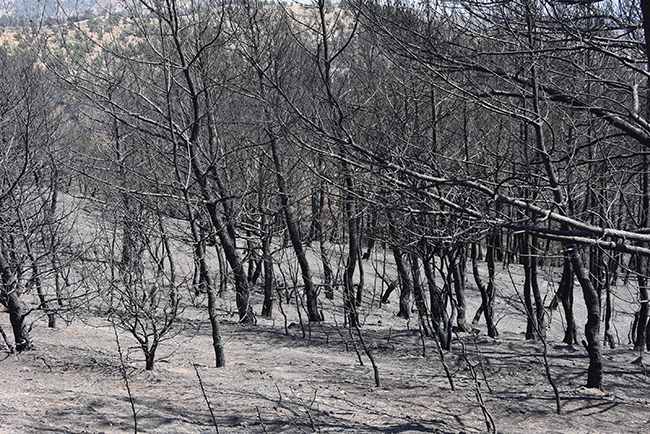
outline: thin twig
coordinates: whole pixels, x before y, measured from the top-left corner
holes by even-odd
[[[379,370],[372,353],[369,348],[366,344],[361,331],[360,327],[356,323],[355,326],[356,330],[363,349],[370,361],[373,368],[374,378],[376,387],[381,387],[381,383],[379,374]]]
[[[487,377],[482,360],[482,355],[477,342],[477,334],[473,334],[473,341],[477,355],[478,362],[483,378],[484,381],[491,395],[493,392],[489,383]]]
[[[553,390],[556,403],[556,413],[560,415],[562,410],[561,397],[559,391],[550,371],[550,363],[548,357],[548,348],[547,341],[544,335],[541,331],[539,325],[536,321],[532,321],[534,327],[533,328],[535,333],[540,340],[543,346],[543,358],[546,378]],[[533,313],[528,310],[523,298],[518,289],[511,271],[509,267],[506,267],[507,270],[514,289],[525,309],[526,314],[529,319],[534,319]]]
[[[278,403],[278,407],[282,405],[282,398],[283,400],[282,394],[277,383],[278,382],[274,382],[274,384],[278,393],[279,397]]]
[[[206,393],[200,374],[198,370],[198,365],[193,363],[193,367],[196,373],[203,396],[210,413],[215,429],[217,434],[219,434],[219,430],[215,415],[213,411],[212,407]]]
[[[457,338],[459,343],[460,343],[462,351],[462,355],[467,364],[471,377],[474,383],[474,389],[477,402],[483,414],[485,420],[488,433],[497,434],[497,430],[496,425],[492,416],[484,402],[480,388],[480,384],[476,372],[475,367],[469,359],[464,342],[458,336]]]
[[[112,323],[116,343],[120,360],[120,370],[124,381],[128,396],[131,408],[133,418],[134,422],[134,434],[138,434],[138,428],[137,411],[136,411],[133,397],[129,382],[125,364],[123,352],[120,343],[119,338],[116,327],[114,323]]]
[[[264,433],[267,434],[268,434],[268,432],[264,422],[262,418],[260,410],[258,406],[256,406],[256,409],[258,416],[259,421]]]

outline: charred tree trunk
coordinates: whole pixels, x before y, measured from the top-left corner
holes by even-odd
[[[355,187],[354,182],[349,164],[343,162],[343,169],[346,187],[345,200],[345,213],[348,224],[348,258],[345,269],[344,276],[344,303],[348,318],[349,325],[354,327],[359,326],[357,308],[358,288],[355,292],[355,286],[353,282],[353,278],[358,260],[360,251],[359,234],[359,219],[357,215],[356,201],[354,195]]]
[[[588,352],[590,361],[588,371],[587,388],[593,388],[602,389],[603,366],[602,359],[602,349],[600,337],[600,307],[598,294],[587,274],[583,265],[582,260],[576,251],[569,253],[575,274],[582,288],[587,310],[587,321],[585,327],[585,332],[586,342],[583,343]]]
[[[425,335],[427,337],[431,335],[431,331],[429,329],[429,324],[428,320],[429,316],[423,292],[421,281],[419,260],[417,255],[415,252],[411,252],[410,256],[411,262],[411,271],[415,303],[418,310],[419,320]]]
[[[477,286],[481,294],[482,303],[481,306],[485,317],[488,335],[493,338],[498,337],[498,332],[495,325],[493,312],[494,289],[494,248],[488,244],[488,251],[487,255],[489,272],[489,279],[487,289],[481,279],[479,272],[477,259],[478,253],[478,243],[472,243],[472,266],[474,278]]]
[[[189,196],[185,189],[186,210],[187,209],[191,232],[194,243],[194,254],[199,273],[198,286],[200,290],[206,292],[208,297],[208,314],[211,326],[213,347],[215,354],[215,366],[218,368],[226,365],[223,341],[220,332],[220,327],[217,314],[217,290],[212,279],[206,257],[205,240],[201,235],[201,231],[197,219],[190,203]],[[147,358],[147,364],[150,362]],[[153,359],[151,362],[153,368]]]
[[[32,342],[27,328],[25,322],[28,310],[20,297],[21,293],[18,282],[8,262],[5,257],[4,252],[0,252],[0,272],[2,275],[2,289],[0,292],[0,301],[7,310],[9,314],[14,337],[16,351],[21,352],[32,348]]]
[[[389,281],[385,291],[381,298],[381,302],[382,304],[386,304],[390,303],[389,298],[392,293],[398,285],[398,281],[392,280],[394,281]]]
[[[612,292],[611,287],[608,280],[607,280],[604,287],[606,296],[605,297],[605,319],[604,344],[609,346],[611,350],[616,348],[616,341],[613,334],[611,330],[611,323],[613,311],[612,300]]]
[[[453,280],[454,290],[456,296],[457,312],[457,326],[460,331],[467,332],[471,331],[471,327],[467,324],[466,317],[466,312],[467,310],[465,296],[465,281],[464,266],[463,262],[464,258],[464,245],[459,245],[450,252],[449,262],[451,275]]]
[[[262,258],[264,270],[264,298],[261,316],[265,318],[272,318],[274,289],[274,276],[273,261],[271,255],[271,235],[268,223],[268,217],[266,214],[262,214],[262,229],[264,233],[261,240],[262,246]]]
[[[649,308],[647,300],[649,299],[648,282],[648,273],[650,270],[648,266],[648,259],[637,255],[634,262],[639,286],[639,298],[642,302],[637,317],[635,339],[634,345],[636,350],[641,351],[646,347],[648,318],[648,312]],[[644,154],[644,165],[642,177],[642,197],[640,223],[640,228],[647,228],[650,223],[650,193],[649,176],[646,158]]]
[[[533,235],[531,238],[531,252],[530,261],[531,283],[531,287],[535,304],[536,324],[537,329],[536,331],[542,340],[546,338],[545,315],[546,312],[543,303],[539,286],[538,273],[537,271],[538,267],[538,253],[539,251],[537,242],[537,238]]]
[[[429,245],[425,244],[425,249],[426,254],[423,262],[423,266],[427,280],[430,297],[431,319],[439,340],[441,347],[446,350],[450,350],[453,327],[452,321],[447,312],[446,307],[447,295],[448,291],[446,282],[442,291],[439,290],[435,280],[435,262],[432,267],[432,262],[435,261],[435,255],[431,250]]]
[[[412,284],[407,270],[404,263],[402,251],[397,246],[392,246],[392,249],[398,273],[400,289],[399,306],[399,310],[397,316],[406,319],[410,319],[410,297],[412,290]]]
[[[144,247],[142,240],[142,230],[140,218],[142,210],[135,207],[132,200],[128,195],[124,194],[123,196],[124,214],[122,222],[123,229],[122,240],[122,252],[120,264],[120,270],[126,274],[132,273],[139,277],[143,272],[142,255]]]
[[[145,358],[145,368],[148,372],[154,369],[155,359],[155,355],[157,347],[155,344],[150,347],[146,345],[142,345],[141,347],[143,351]]]
[[[520,251],[520,255],[524,270],[525,278],[523,291],[524,307],[527,319],[527,325],[525,335],[525,339],[530,340],[535,339],[535,331],[537,327],[535,312],[532,300],[532,283],[533,277],[531,265],[531,260],[529,234],[521,234]]]
[[[333,283],[334,279],[334,274],[331,265],[329,254],[325,242],[325,231],[323,222],[325,206],[325,192],[322,184],[320,184],[317,193],[317,199],[316,208],[314,208],[314,196],[312,196],[312,225],[310,230],[314,230],[313,237],[319,242],[320,255],[323,268],[323,280],[324,290],[326,298],[332,300],[334,297]]]
[[[376,244],[376,234],[375,234],[377,223],[377,211],[373,211],[371,215],[371,219],[368,225],[368,230],[370,233],[368,240],[367,249],[363,256],[363,260],[368,260]]]
[[[215,227],[226,258],[234,274],[236,293],[236,301],[240,323],[254,323],[255,319],[250,302],[250,291],[245,270],[231,237],[220,215],[215,202],[208,202],[206,206]]]
[[[642,351],[646,346],[646,332],[648,320],[648,303],[647,301],[649,296],[647,272],[648,272],[647,259],[637,256],[635,259],[635,265],[639,288],[639,297],[642,302],[637,315],[636,324],[636,328],[634,344],[635,350]]]
[[[298,225],[295,221],[292,211],[290,207],[287,189],[277,148],[276,138],[271,132],[267,132],[270,139],[270,143],[275,169],[281,204],[290,239],[299,263],[305,288],[308,316],[309,321],[322,321],[318,308],[317,292],[313,283],[309,265],[300,235]]]
[[[356,306],[360,306],[363,300],[364,282],[365,282],[364,267],[361,252],[361,247],[359,243],[359,249],[356,256],[358,265],[359,273],[359,278],[358,283],[356,289],[356,301],[355,299]],[[361,237],[359,235],[359,240],[360,242]]]
[[[306,242],[308,246],[312,244],[311,243],[319,238],[319,234],[322,230],[322,221],[320,217],[322,212],[321,193],[321,189],[319,185],[319,188],[313,188],[311,194],[310,200],[311,206],[311,221]]]
[[[35,257],[30,247],[29,240],[25,240],[26,247],[31,264],[32,275],[31,282],[36,289],[40,304],[40,308],[45,312],[48,318],[48,328],[56,328],[56,314],[54,310],[51,306],[51,301],[48,299],[43,286],[38,265]]]
[[[577,344],[577,330],[573,310],[574,275],[571,260],[568,256],[565,255],[563,263],[563,271],[557,295],[561,301],[566,321],[566,328],[563,340],[563,342],[570,345]]]

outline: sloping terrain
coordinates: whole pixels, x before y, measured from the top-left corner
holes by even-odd
[[[342,316],[327,317],[324,324],[300,327],[293,304],[283,306],[287,323],[276,307],[274,320],[259,319],[257,326],[240,326],[232,315],[233,293],[223,295],[223,335],[226,342],[227,368],[215,369],[205,308],[186,308],[180,320],[182,332],[159,349],[156,370],[145,372],[143,358],[130,336],[119,333],[128,383],[137,415],[137,432],[162,433],[210,433],[216,430],[202,392],[201,383],[220,433],[384,432],[389,433],[429,432],[466,433],[485,431],[486,425],[467,360],[475,367],[481,397],[499,432],[592,433],[641,433],[650,431],[650,383],[643,365],[631,363],[639,356],[627,345],[605,350],[605,391],[585,390],[587,357],[585,349],[561,344],[559,315],[549,330],[549,357],[552,374],[560,390],[563,414],[556,415],[554,395],[543,372],[541,343],[523,341],[521,313],[517,313],[515,295],[501,292],[499,302],[501,336],[497,340],[474,334],[461,336],[465,351],[457,340],[445,356],[456,390],[451,390],[433,340],[421,338],[416,324],[396,317],[396,301],[381,307],[364,305],[363,335],[378,364],[382,385],[375,387],[372,368],[355,335],[335,326],[342,323]],[[0,365],[0,433],[111,433],[134,432],[134,421],[113,328],[104,321],[90,317],[53,330],[38,320],[32,331],[37,349],[20,355],[4,355]],[[325,312],[339,312],[325,300]],[[627,317],[620,314],[620,328]],[[6,314],[1,325],[7,330]],[[355,346],[361,354],[361,367]]]

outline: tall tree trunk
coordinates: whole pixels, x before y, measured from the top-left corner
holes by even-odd
[[[192,140],[188,145],[192,165],[192,169],[197,180],[212,224],[222,247],[226,260],[233,272],[235,281],[236,295],[236,302],[240,323],[255,323],[254,313],[250,304],[250,291],[245,268],[237,251],[234,240],[228,230],[228,226],[221,215],[217,205],[219,202],[214,196],[206,172],[202,166],[198,154],[197,146]]]
[[[602,361],[602,347],[600,337],[600,307],[598,294],[586,272],[578,252],[574,251],[569,253],[574,271],[582,288],[587,310],[587,321],[585,327],[585,332],[586,342],[583,342],[588,352],[590,361],[588,371],[587,388],[593,388],[602,389],[603,364]]]
[[[346,189],[345,196],[345,214],[348,225],[348,257],[344,274],[344,303],[350,326],[358,326],[357,300],[359,296],[359,286],[355,291],[355,286],[353,282],[353,278],[359,258],[360,249],[359,236],[359,219],[357,215],[356,201],[354,193],[355,187],[351,169],[348,163],[342,162]]]
[[[537,271],[538,267],[538,254],[539,250],[538,248],[537,237],[533,235],[531,238],[531,244],[530,248],[531,252],[530,261],[531,283],[531,287],[535,304],[536,321],[537,333],[539,333],[539,339],[546,339],[545,314],[546,313],[539,286],[538,273]]]
[[[225,353],[220,331],[220,327],[217,315],[217,290],[211,277],[205,254],[205,241],[202,237],[198,222],[189,200],[189,195],[185,189],[186,210],[187,209],[191,232],[194,243],[194,253],[199,272],[199,288],[207,293],[208,297],[208,314],[211,326],[213,347],[215,354],[215,364],[216,368],[226,366]]]
[[[520,255],[524,270],[525,278],[523,291],[524,305],[527,319],[527,323],[525,337],[528,340],[535,339],[536,320],[535,311],[532,300],[532,278],[531,260],[529,234],[523,233],[521,236],[520,251]]]
[[[255,323],[254,314],[250,302],[250,291],[247,278],[244,267],[238,254],[232,239],[214,201],[207,200],[206,207],[219,238],[225,256],[234,274],[236,293],[236,304],[238,309],[239,319],[240,323]]]
[[[648,167],[645,154],[643,160],[642,189],[640,225],[641,228],[647,228],[650,223],[650,185]],[[636,350],[641,351],[645,348],[647,336],[646,331],[648,323],[648,316],[649,304],[647,301],[641,303],[637,318],[636,338],[634,345]],[[650,270],[648,266],[648,259],[637,255],[634,262],[639,286],[639,297],[641,301],[648,300],[649,296],[648,285],[648,274]]]
[[[646,60],[649,67],[650,65],[650,0],[641,0],[641,8],[645,41],[646,49]],[[645,188],[644,201],[650,200],[650,193],[648,193],[648,167],[645,154],[644,155],[644,184]],[[650,321],[647,321],[645,334],[646,338],[646,349],[650,352]],[[642,309],[645,305],[646,317],[650,302],[648,300],[648,295],[646,291],[645,297],[642,293],[640,295],[642,299]],[[646,98],[646,105],[645,110],[646,118],[650,113],[650,98]],[[647,202],[644,207],[647,213],[649,212],[650,202]],[[648,88],[650,88],[650,78],[648,78]],[[650,217],[646,212],[646,218]]]
[[[564,247],[571,260],[574,272],[582,288],[587,312],[587,322],[585,326],[586,347],[589,354],[590,364],[589,363],[587,387],[600,389],[602,385],[603,368],[602,363],[602,348],[599,335],[600,329],[600,308],[598,292],[589,278],[579,254],[572,246],[565,242]],[[535,67],[536,59],[532,58],[531,63],[531,82],[534,119],[532,123],[535,131],[536,140],[535,141],[538,153],[543,162],[548,181],[552,191],[555,204],[562,214],[566,214],[565,203],[562,187],[558,179],[555,168],[545,144],[542,113],[540,106],[539,86]],[[533,36],[533,19],[529,4],[527,9],[526,18],[529,31],[528,38],[531,53],[535,52],[535,40]],[[561,224],[561,230],[566,231],[570,230],[567,224]]]
[[[312,225],[310,230],[314,230],[313,239],[318,240],[320,252],[320,257],[323,268],[323,280],[324,290],[326,298],[332,300],[334,296],[333,284],[334,276],[326,244],[325,230],[323,222],[324,218],[325,200],[325,190],[321,180],[317,192],[317,200],[315,204],[313,194],[312,196]],[[320,160],[319,165],[320,168]]]
[[[309,265],[300,235],[298,225],[295,221],[289,202],[286,184],[283,174],[282,166],[277,149],[277,142],[275,137],[271,132],[267,132],[269,138],[275,169],[281,204],[291,242],[297,257],[301,271],[304,284],[307,301],[308,321],[321,321],[322,318],[318,310],[317,292],[313,283]]]

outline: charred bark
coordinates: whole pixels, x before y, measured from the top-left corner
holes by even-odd
[[[2,289],[0,293],[0,302],[8,311],[13,332],[15,345],[14,347],[17,352],[20,352],[31,349],[33,345],[26,324],[26,317],[29,312],[25,304],[21,299],[21,293],[18,282],[5,256],[4,252],[0,252],[0,272],[2,276]]]
[[[415,252],[411,252],[410,256],[411,262],[411,271],[413,287],[413,290],[415,302],[418,312],[420,323],[425,336],[429,337],[431,333],[428,320],[429,319],[429,315],[424,296],[421,281],[419,260],[417,255]]]
[[[445,278],[445,285],[442,290],[439,290],[435,280],[434,269],[435,271],[435,256],[429,245],[425,242],[424,249],[427,255],[423,260],[423,266],[429,289],[431,314],[431,319],[439,340],[442,349],[449,350],[451,347],[451,342],[453,327],[452,320],[449,316],[446,309],[446,304],[448,297],[448,286]]]
[[[299,229],[290,207],[287,189],[277,148],[276,138],[269,131],[270,143],[276,174],[277,185],[278,185],[281,204],[291,243],[296,254],[302,274],[307,302],[308,317],[309,321],[323,321],[318,309],[317,291],[314,286],[309,265],[300,235]]]
[[[396,316],[406,319],[410,319],[410,297],[412,290],[412,284],[406,267],[405,266],[403,258],[403,252],[396,246],[392,246],[392,249],[398,273],[400,289],[399,306],[399,310]]]
[[[450,253],[449,261],[450,271],[453,282],[456,299],[457,315],[457,326],[460,331],[464,332],[468,332],[472,329],[467,323],[466,316],[467,306],[466,308],[465,291],[464,257],[464,246],[460,245],[453,249]]]
[[[479,273],[477,258],[478,254],[478,243],[473,243],[471,256],[472,260],[472,268],[475,281],[478,288],[481,294],[481,298],[482,302],[481,306],[486,322],[488,336],[495,338],[498,337],[498,332],[494,320],[494,250],[493,246],[488,245],[488,251],[487,255],[489,274],[487,288],[483,283]]]

